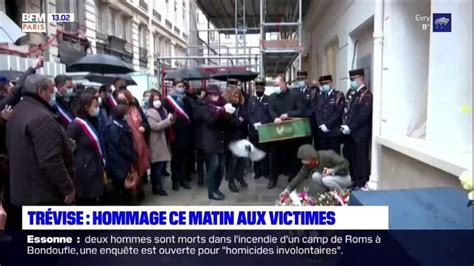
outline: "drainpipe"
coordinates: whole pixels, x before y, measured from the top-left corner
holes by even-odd
[[[381,145],[376,140],[377,137],[381,135],[381,105],[382,97],[381,97],[383,81],[383,40],[384,34],[383,30],[384,22],[384,0],[376,0],[375,3],[374,26],[373,41],[374,46],[373,51],[373,86],[372,90],[373,96],[373,106],[371,152],[371,172],[370,179],[368,184],[370,189],[377,189],[379,180],[381,161],[380,157],[382,156],[381,149]]]

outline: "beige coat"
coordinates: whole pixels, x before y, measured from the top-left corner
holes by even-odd
[[[166,134],[165,129],[171,126],[172,124],[171,120],[168,119],[162,120],[160,115],[156,109],[150,107],[146,113],[147,119],[151,130],[149,138],[150,157],[151,163],[169,161],[171,160],[171,156],[169,147],[168,143],[166,139]]]

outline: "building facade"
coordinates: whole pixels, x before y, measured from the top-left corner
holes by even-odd
[[[48,64],[58,64],[57,68],[64,73],[64,65],[68,64],[89,53],[98,53],[111,54],[119,57],[132,65],[136,71],[151,74],[158,74],[160,65],[171,67],[180,67],[185,65],[184,61],[174,60],[157,61],[159,56],[186,56],[189,34],[190,0],[167,0],[159,1],[129,0],[111,1],[105,0],[25,1],[18,1],[2,0],[0,4],[0,9],[21,26],[21,13],[74,13],[76,22],[53,25],[48,23],[46,33],[30,33],[9,48],[25,51],[33,50],[35,46],[46,43],[58,30],[80,34],[76,36],[62,34],[56,39],[52,41],[51,45],[44,53],[48,59]],[[8,55],[9,61],[16,61],[16,55]],[[16,67],[12,65],[8,68],[23,70],[20,65]],[[20,57],[20,61],[29,59]]]
[[[372,155],[370,185],[383,189],[442,186],[460,186],[457,177],[464,169],[472,169],[472,0],[451,1],[444,0],[390,1],[378,0],[372,1],[355,0],[351,1],[315,1],[304,22],[304,36],[303,69],[307,69],[313,80],[321,75],[332,74],[336,88],[346,93],[349,86],[348,69],[365,68],[367,82],[374,95]],[[449,13],[452,18],[452,32],[433,32],[432,27],[436,26],[429,18],[436,13]]]

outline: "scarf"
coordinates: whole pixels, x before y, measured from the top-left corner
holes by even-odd
[[[159,114],[162,120],[165,120],[167,118],[167,114],[164,108],[162,107],[161,107],[158,109],[155,108]]]
[[[170,94],[170,95],[182,109],[184,109],[183,98],[187,95],[184,93],[180,93],[176,91],[172,91]]]

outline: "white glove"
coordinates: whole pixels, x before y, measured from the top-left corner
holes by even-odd
[[[341,130],[343,134],[347,135],[351,133],[351,132],[350,128],[346,125],[341,125]]]
[[[228,104],[224,105],[224,108],[227,113],[232,114],[237,110],[231,105],[233,104],[227,103]]]
[[[318,127],[322,130],[320,131],[323,131],[325,133],[331,132],[330,131],[326,126],[325,124],[322,125]]]
[[[253,124],[254,129],[257,130],[262,124],[263,123],[257,122]]]

